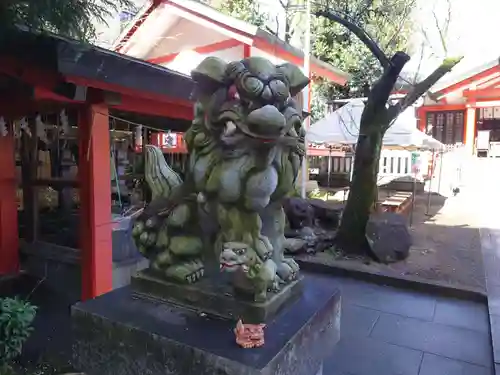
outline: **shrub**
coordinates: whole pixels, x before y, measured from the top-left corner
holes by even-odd
[[[0,298],[0,365],[16,357],[21,353],[22,347],[32,331],[32,323],[36,314],[36,307],[25,301],[20,300],[16,298]]]

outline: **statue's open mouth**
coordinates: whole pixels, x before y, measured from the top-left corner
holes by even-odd
[[[244,266],[243,265],[243,263],[235,262],[221,262],[220,265],[220,270],[231,269],[233,269]]]

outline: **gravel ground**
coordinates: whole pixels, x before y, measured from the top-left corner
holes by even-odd
[[[435,281],[451,285],[455,287],[482,292],[485,292],[485,284],[479,230],[476,224],[478,220],[477,215],[470,209],[471,201],[466,204],[461,202],[460,195],[447,199],[439,195],[431,196],[429,212],[427,212],[427,194],[416,195],[411,231],[413,239],[413,244],[408,258],[404,261],[388,265],[370,262],[365,259],[332,259],[331,254],[321,253],[314,256],[315,261],[362,270],[369,272],[396,277],[403,276],[418,280]],[[304,260],[310,257],[304,255]]]

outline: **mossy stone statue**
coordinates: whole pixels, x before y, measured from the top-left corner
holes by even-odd
[[[285,216],[281,202],[292,189],[300,167],[305,150],[302,110],[294,98],[309,82],[299,68],[291,64],[275,65],[263,58],[253,57],[229,63],[214,57],[208,57],[191,74],[197,85],[197,102],[195,106],[195,119],[185,135],[189,155],[185,182],[168,166],[159,149],[154,146],[146,145],[145,178],[153,193],[153,199],[136,222],[133,229],[133,236],[138,248],[151,262],[152,268],[169,280],[192,284],[203,278],[210,259],[224,272],[232,272],[235,288],[252,290],[256,302],[267,299],[267,291],[276,291],[297,279],[299,268],[295,261],[283,256]]]

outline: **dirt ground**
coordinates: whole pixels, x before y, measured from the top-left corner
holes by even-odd
[[[436,195],[431,196],[430,209],[427,213],[427,194],[416,195],[412,224],[410,228],[413,239],[410,255],[405,261],[387,265],[370,262],[365,259],[348,259],[340,257],[332,261],[331,254],[322,253],[315,256],[319,258],[331,258],[328,263],[390,276],[404,276],[408,278],[445,283],[460,288],[485,292],[485,284],[479,232],[478,228],[474,224],[475,219],[466,206],[460,202],[460,195],[447,200],[443,197]]]

